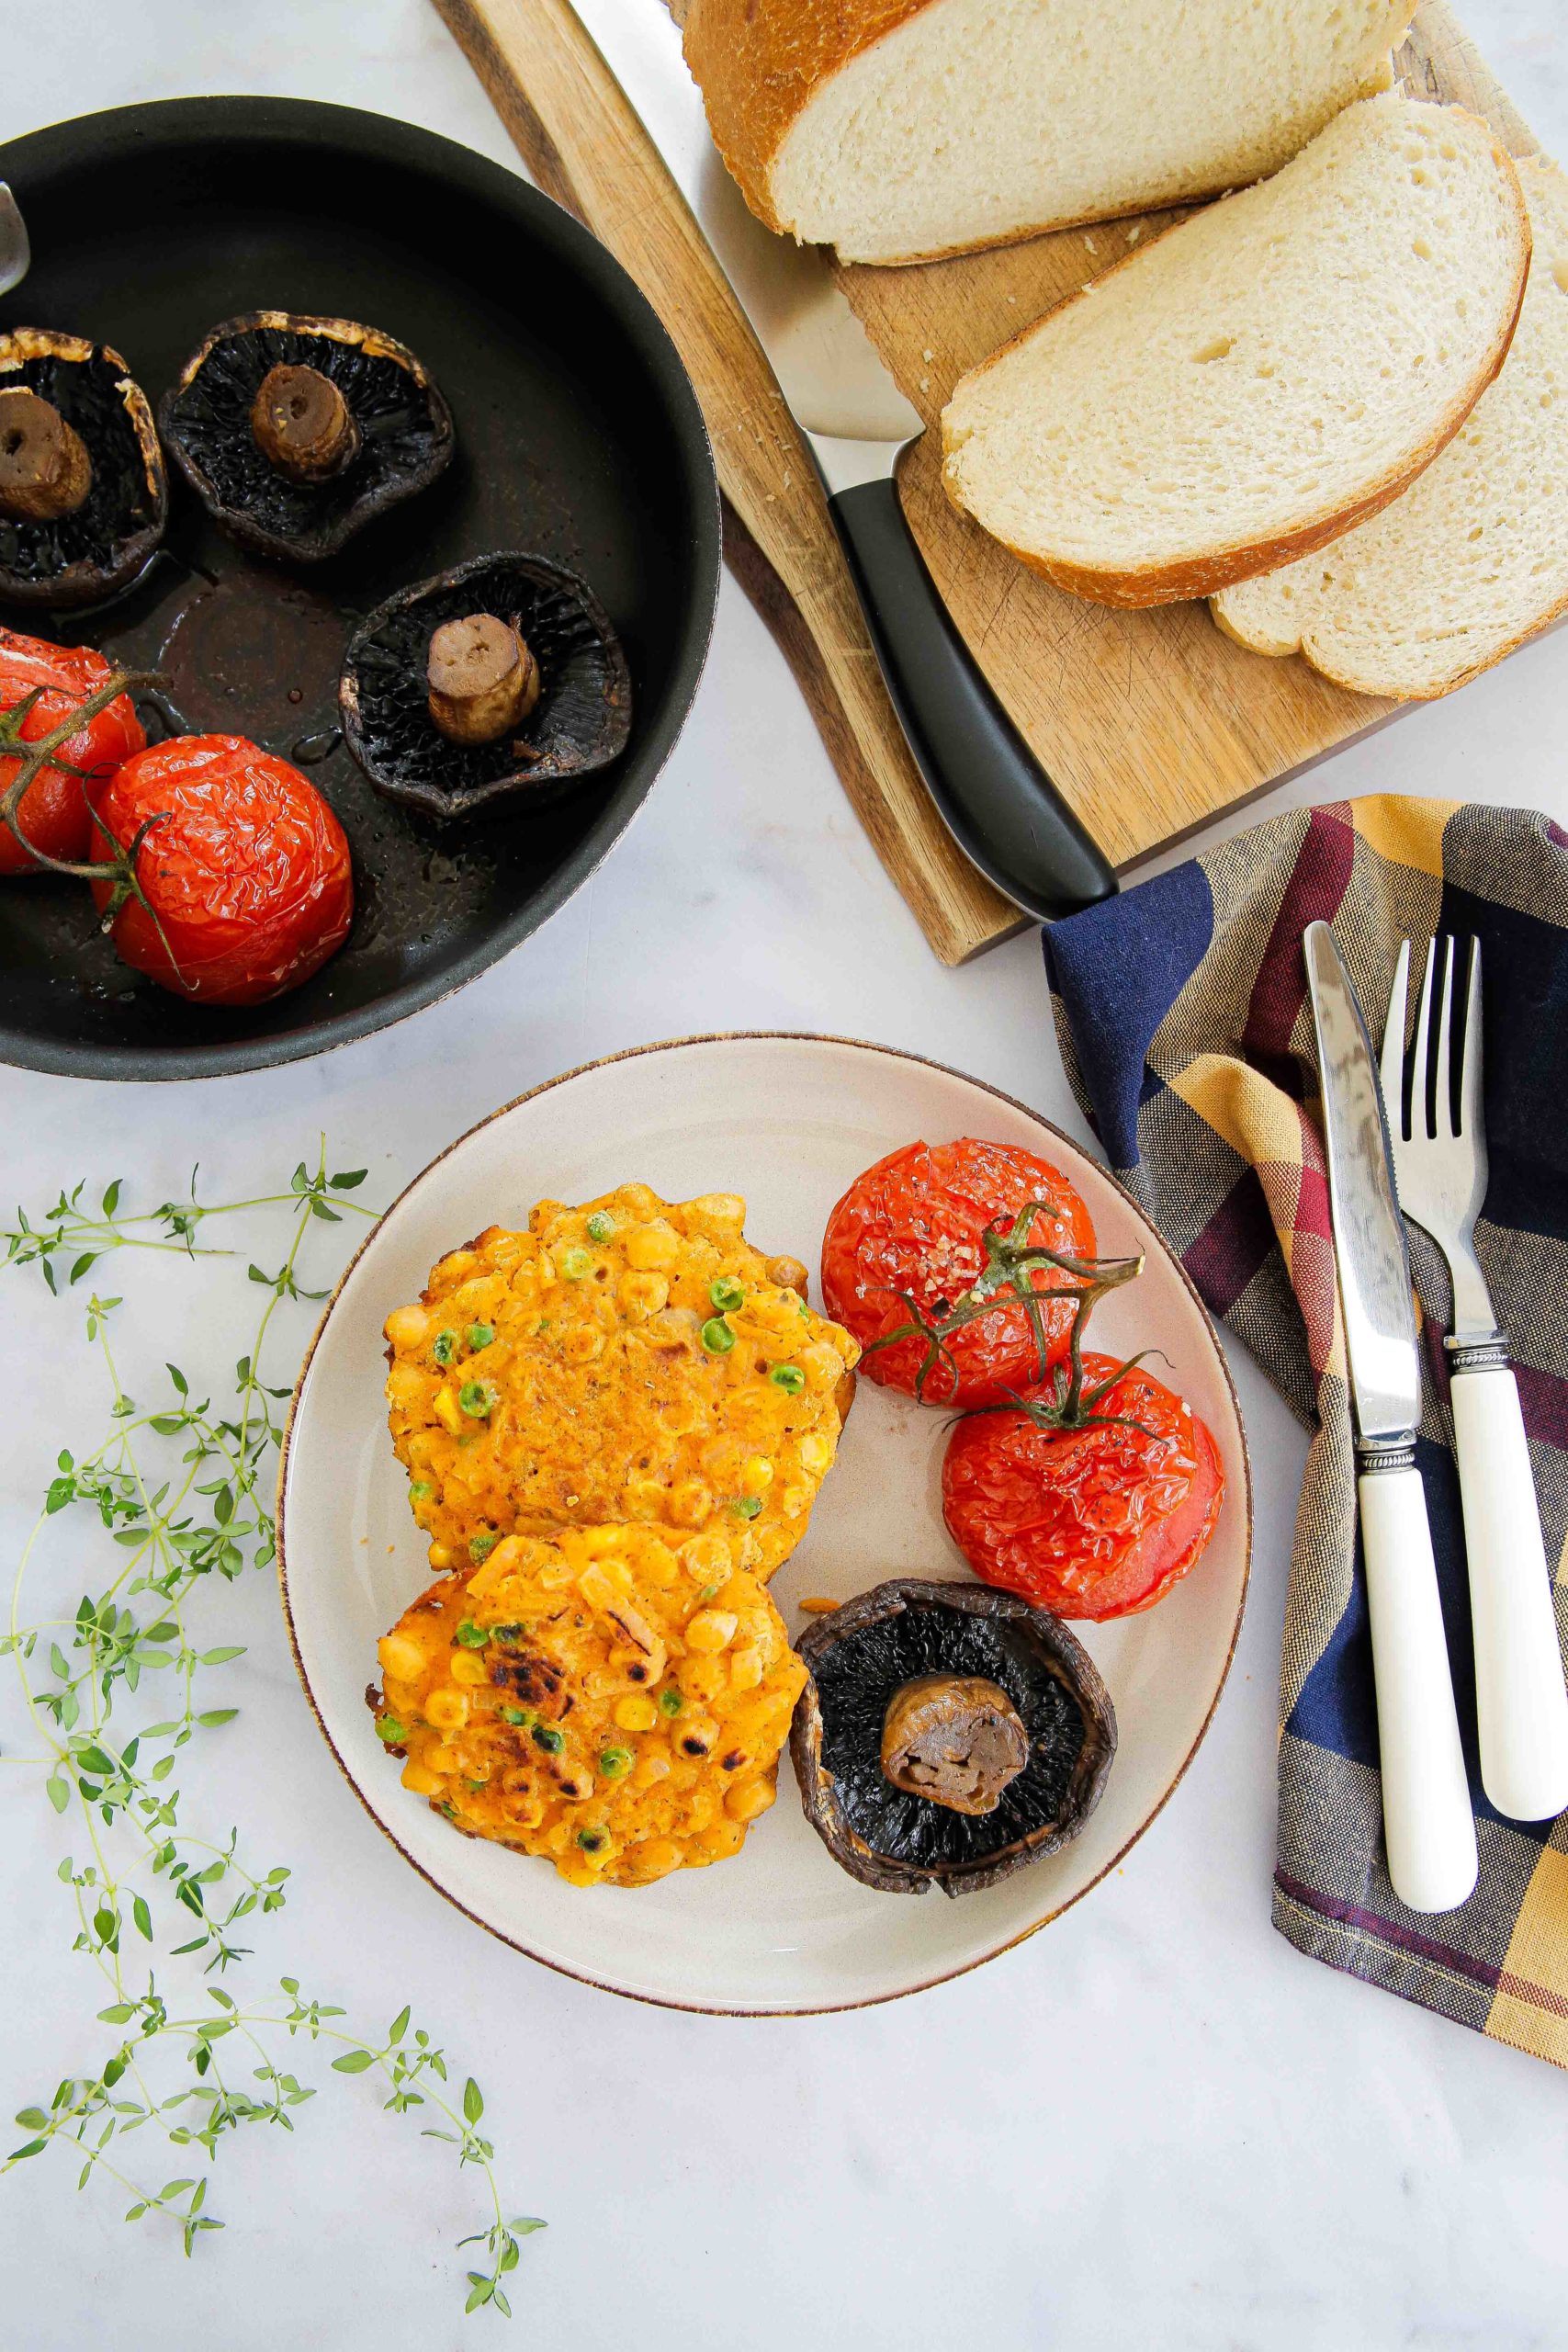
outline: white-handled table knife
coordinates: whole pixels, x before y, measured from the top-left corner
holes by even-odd
[[[1466,1900],[1477,1881],[1477,1851],[1423,1487],[1414,1459],[1421,1404],[1418,1347],[1404,1231],[1396,1197],[1381,1087],[1364,1019],[1327,924],[1309,924],[1303,941],[1318,1050],[1331,1211],[1355,1422],[1359,1499],[1373,1655],[1389,1874],[1396,1894],[1413,1911],[1443,1912]]]
[[[966,855],[998,889],[1036,920],[1050,921],[1112,895],[1118,886],[1108,862],[1061,797],[995,695],[950,617],[904,520],[894,479],[898,455],[924,428],[856,319],[824,254],[773,233],[751,215],[712,143],[700,95],[684,66],[679,30],[660,0],[570,0],[643,125],[725,272],[818,465],[890,696],[936,808]]]

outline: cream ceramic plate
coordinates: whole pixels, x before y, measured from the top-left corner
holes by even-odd
[[[336,1293],[308,1357],[286,1449],[279,1515],[282,1589],[300,1672],[325,1736],[365,1804],[408,1860],[462,1910],[529,1955],[602,1987],[673,2006],[721,2012],[798,2013],[857,2006],[921,1989],[987,1960],[1055,1917],[1108,1872],[1159,1811],[1202,1739],[1233,1654],[1248,1576],[1248,1469],[1234,1390],[1201,1306],[1165,1246],[1122,1190],[1057,1131],[1005,1096],[953,1071],[885,1048],[818,1037],[740,1036],[686,1040],[597,1063],[539,1089],[479,1126],[429,1166],[371,1232]],[[1094,1344],[1118,1353],[1153,1345],[1218,1442],[1228,1483],[1219,1530],[1199,1566],[1157,1609],[1118,1624],[1077,1628],[1111,1689],[1120,1746],[1101,1804],[1077,1842],[988,1891],[958,1899],[874,1894],[846,1876],[803,1819],[786,1753],[777,1802],[735,1860],[639,1890],[573,1890],[546,1864],[460,1836],[401,1785],[363,1702],[378,1637],[431,1577],[386,1430],[382,1319],[418,1294],[434,1260],[491,1223],[523,1225],[536,1197],[582,1200],[635,1179],[676,1200],[716,1189],[744,1194],[751,1239],[816,1266],[827,1214],[852,1177],[914,1137],[942,1141],[967,1133],[1022,1144],[1064,1169],[1089,1202],[1103,1252],[1146,1251],[1145,1274],[1099,1309]],[[896,1573],[951,1577],[967,1573],[940,1519],[939,1474],[948,1418],[865,1381],[805,1541],[771,1586],[793,1632],[802,1594],[847,1596]]]

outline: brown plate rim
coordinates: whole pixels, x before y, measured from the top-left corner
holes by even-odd
[[[334,1283],[299,1365],[279,1452],[276,1513],[277,1576],[286,1632],[300,1686],[323,1740],[357,1802],[407,1864],[454,1909],[513,1951],[569,1979],[623,1998],[677,2012],[725,2018],[795,2018],[841,2014],[908,1998],[967,1974],[1021,1945],[1082,1901],[1119,1866],[1163,1812],[1204,1742],[1230,1676],[1250,1589],[1254,1524],[1250,1455],[1240,1400],[1212,1317],[1179,1259],[1125,1186],[1100,1162],[1090,1162],[1152,1233],[1209,1329],[1240,1434],[1246,1525],[1241,1587],[1230,1641],[1212,1701],[1194,1738],[1164,1792],[1137,1829],[1079,1892],[987,1951],[914,1984],[852,2000],[826,2002],[798,2008],[746,2008],[682,2000],[617,1985],[535,1951],[476,1914],[414,1858],[371,1804],[339,1751],[315,1698],[299,1645],[289,1597],[287,1555],[287,1494],[290,1454],[300,1396],[323,1333],[349,1278],[387,1220],[435,1168],[483,1129],[523,1104],[595,1070],[647,1056],[712,1045],[766,1042],[825,1045],[877,1054],[965,1081],[1038,1124],[1075,1158],[1088,1159],[1084,1147],[1020,1098],[949,1063],[889,1045],[833,1033],[780,1030],[700,1033],[660,1040],[592,1058],[528,1089],[482,1117],[432,1158],[376,1218]]]

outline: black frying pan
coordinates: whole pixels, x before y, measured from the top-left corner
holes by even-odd
[[[0,606],[0,621],[173,673],[165,711],[143,706],[150,731],[243,732],[305,765],[344,820],[354,851],[358,910],[349,943],[310,983],[270,1005],[235,1012],[192,1007],[128,971],[96,933],[84,888],[51,878],[0,883],[0,1057],[47,1071],[129,1080],[198,1076],[267,1067],[367,1034],[461,986],[538,927],[594,869],[647,794],[691,706],[712,627],[719,560],[718,495],[702,414],[671,342],[622,266],[570,217],[510,173],[445,139],[380,117],[305,101],[237,97],[180,100],[118,108],[0,144],[0,170],[24,209],[35,255],[28,278],[0,303],[0,326],[43,325],[106,341],[123,354],[154,405],[184,357],[218,320],[262,306],[359,318],[412,345],[455,411],[458,456],[438,483],[375,522],[329,562],[289,572],[251,560],[220,535],[172,469],[167,547],[133,591],[96,613],[47,618]],[[499,547],[537,551],[581,572],[612,615],[631,663],[635,722],[626,753],[556,807],[437,828],[377,797],[335,738],[339,657],[354,619],[397,587]]]

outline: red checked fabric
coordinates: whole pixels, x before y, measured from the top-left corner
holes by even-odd
[[[1568,1644],[1568,835],[1539,814],[1385,796],[1283,815],[1045,933],[1046,964],[1067,1073],[1113,1167],[1172,1243],[1212,1309],[1250,1349],[1298,1413],[1314,1427],[1290,1568],[1281,1668],[1275,1924],[1303,1951],[1553,2063],[1568,2066],[1568,1820],[1520,1826],[1493,1813],[1479,1786],[1465,1569],[1441,1338],[1450,1306],[1442,1260],[1416,1227],[1410,1233],[1424,1342],[1426,1391],[1419,1444],[1478,1833],[1480,1882],[1467,1905],[1437,1919],[1405,1911],[1392,1890],[1384,1863],[1371,1653],[1356,1519],[1351,1430],[1301,933],[1314,918],[1330,922],[1377,1037],[1400,941],[1449,931],[1483,942],[1485,1099],[1492,1180],[1476,1244],[1500,1319],[1511,1337],[1564,1646]]]

